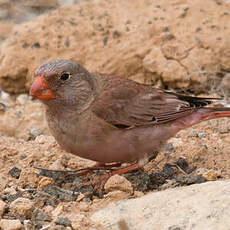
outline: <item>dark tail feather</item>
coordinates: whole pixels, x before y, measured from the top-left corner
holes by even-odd
[[[178,99],[189,102],[192,108],[193,107],[202,107],[213,103],[213,101],[223,100],[221,99],[223,98],[211,98],[190,96],[185,95],[167,91],[167,93],[177,96]]]

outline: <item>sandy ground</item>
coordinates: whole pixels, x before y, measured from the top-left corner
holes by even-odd
[[[115,200],[138,197],[150,192],[177,186],[184,186],[195,183],[199,183],[209,180],[225,179],[230,178],[230,149],[229,140],[230,136],[229,129],[230,119],[226,118],[208,121],[202,123],[178,133],[175,137],[170,139],[164,149],[158,154],[157,158],[146,165],[144,169],[123,175],[131,184],[131,191],[127,180],[114,188],[110,183],[106,187],[112,187],[112,193],[110,188],[104,191],[103,198],[100,198],[98,191],[94,191],[96,187],[92,186],[79,186],[84,182],[97,180],[102,175],[106,175],[107,171],[97,171],[80,177],[74,173],[66,173],[65,170],[74,170],[84,167],[92,166],[93,162],[79,158],[62,150],[47,129],[41,104],[37,101],[32,101],[28,95],[21,95],[16,98],[11,98],[4,94],[1,100],[8,108],[1,106],[0,119],[1,124],[0,133],[0,184],[1,198],[6,205],[2,215],[2,219],[19,219],[24,225],[28,223],[36,229],[49,225],[51,229],[73,229],[86,229],[94,225],[89,218],[94,211]],[[28,213],[18,211],[16,201],[20,198],[26,198],[30,200],[21,201],[26,206],[23,202],[32,202]],[[59,217],[67,218],[60,223]],[[50,170],[41,170],[36,167],[41,167]],[[66,223],[68,218],[71,224]],[[79,215],[79,220],[75,218]]]

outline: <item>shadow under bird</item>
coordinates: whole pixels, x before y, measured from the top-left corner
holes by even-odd
[[[56,60],[47,63],[39,67],[35,72],[35,79],[30,90],[31,95],[44,103],[46,110],[46,116],[50,130],[52,134],[63,149],[80,157],[96,161],[99,165],[103,165],[114,162],[120,163],[127,162],[138,162],[119,171],[116,172],[120,174],[137,168],[147,163],[149,158],[155,158],[158,152],[169,138],[173,136],[179,131],[205,120],[221,117],[225,117],[230,116],[230,108],[210,106],[213,100],[212,98],[202,98],[182,95],[155,88],[151,86],[138,83],[121,77],[99,74],[92,74],[80,65],[70,60]]]

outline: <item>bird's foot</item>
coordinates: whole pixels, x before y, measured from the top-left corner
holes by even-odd
[[[96,164],[91,167],[83,168],[75,170],[75,171],[77,174],[78,175],[85,175],[93,171],[102,170],[114,170],[113,168],[122,166],[121,165],[121,163],[117,163],[107,164],[99,162],[96,163]]]

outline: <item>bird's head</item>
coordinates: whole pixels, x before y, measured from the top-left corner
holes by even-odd
[[[72,108],[76,110],[83,109],[89,105],[94,99],[96,92],[97,88],[96,79],[88,71],[78,64],[72,61],[68,60],[54,60],[56,61],[51,61],[43,65],[36,69],[35,74],[35,79],[30,88],[30,93],[33,97],[38,99],[48,106],[57,104],[57,106],[63,106],[68,108]]]

